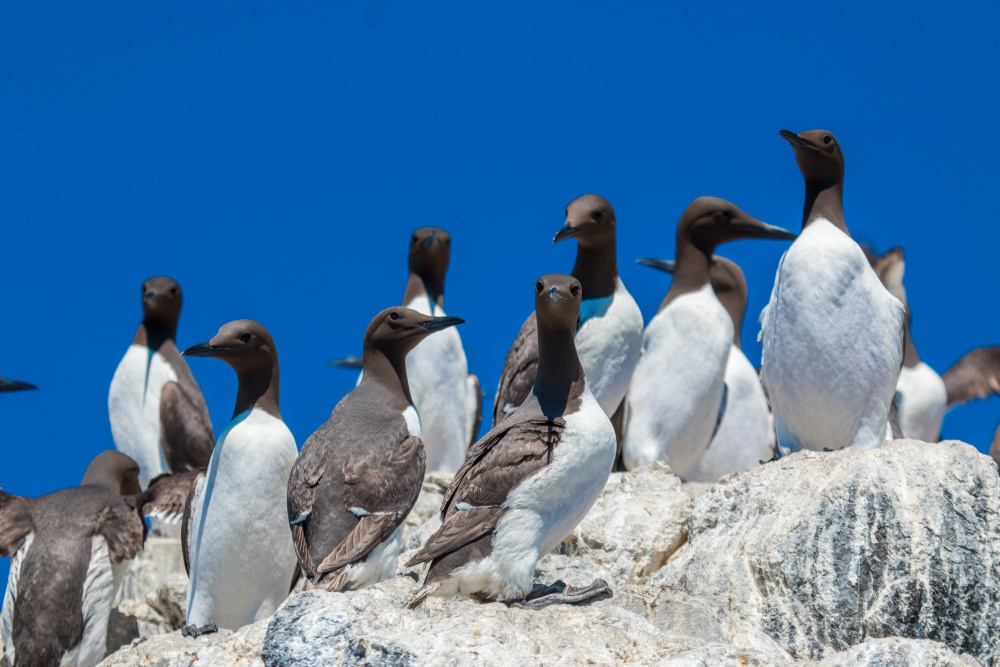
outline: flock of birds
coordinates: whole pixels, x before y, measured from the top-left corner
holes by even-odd
[[[807,188],[800,234],[760,222],[722,198],[695,199],[679,219],[674,260],[646,259],[639,262],[674,274],[671,287],[648,326],[617,273],[615,212],[605,199],[589,194],[572,201],[554,241],[575,238],[579,248],[571,275],[546,274],[535,283],[535,307],[509,349],[494,401],[492,429],[477,441],[483,393],[468,369],[455,318],[445,314],[443,300],[451,237],[441,229],[423,228],[412,235],[404,305],[379,312],[365,331],[362,356],[343,363],[362,368],[358,382],[299,450],[280,415],[278,350],[265,327],[249,319],[230,322],[208,341],[180,351],[174,340],[182,302],[180,286],[169,278],[152,278],[142,285],[143,320],[111,383],[108,405],[116,451],[101,452],[88,467],[80,486],[32,499],[0,492],[0,554],[12,557],[0,624],[4,665],[95,665],[104,657],[111,604],[127,563],[143,550],[148,518],[158,531],[178,522],[189,581],[184,635],[194,636],[270,617],[301,579],[306,589],[354,590],[395,576],[404,521],[418,497],[426,470],[456,471],[441,508],[442,525],[406,565],[430,564],[410,607],[432,596],[464,595],[530,608],[592,599],[611,592],[602,579],[580,588],[532,583],[537,560],[561,542],[588,513],[612,472],[664,460],[685,480],[712,481],[790,452],[876,446],[897,436],[937,442],[945,410],[951,405],[999,391],[1000,348],[975,350],[942,377],[921,361],[909,335],[901,250],[876,258],[851,239],[842,212],[843,155],[832,133],[817,131],[781,133],[793,148]],[[738,265],[713,253],[720,244],[747,238],[793,241],[781,259],[769,303],[761,314],[762,365],[759,373],[739,348],[748,287]],[[232,422],[215,438],[207,406],[184,357],[213,357],[229,363],[239,378]],[[26,383],[0,381],[0,392],[34,388]],[[1000,430],[990,453],[1000,457]]]

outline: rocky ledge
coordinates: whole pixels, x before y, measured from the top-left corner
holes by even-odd
[[[536,579],[580,585],[602,576],[612,584],[615,596],[586,605],[524,610],[466,600],[431,598],[415,611],[404,606],[422,573],[401,568],[397,579],[344,595],[312,591],[291,596],[272,618],[241,629],[191,640],[176,631],[184,580],[169,571],[169,544],[157,544],[133,567],[124,589],[148,591],[143,599],[123,599],[115,616],[117,641],[139,636],[106,659],[104,665],[301,665],[536,664],[559,663],[693,665],[895,665],[1000,667],[1000,479],[993,461],[963,443],[895,441],[878,449],[796,454],[707,486],[684,485],[664,466],[655,464],[629,474],[614,474],[598,503],[574,533],[539,563]],[[438,526],[437,510],[449,477],[431,474],[406,527],[404,548],[414,550]]]

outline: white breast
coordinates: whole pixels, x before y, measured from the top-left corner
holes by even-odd
[[[653,318],[643,335],[642,355],[634,373],[628,395],[628,409],[623,454],[626,467],[631,469],[656,460],[667,461],[676,474],[686,479],[705,452],[716,424],[722,397],[725,371],[733,336],[732,320],[708,284],[698,290],[676,298]]]
[[[769,304],[761,314],[762,360],[762,380],[767,388],[780,444],[784,450],[838,448],[852,445],[876,448],[883,440],[902,357],[902,331],[903,305],[883,287],[857,243],[829,222],[821,219],[810,223],[781,259]]]
[[[575,339],[578,354],[588,382],[595,397],[608,417],[613,415],[624,397],[639,358],[642,341],[643,323],[641,311],[619,278],[614,293],[609,298],[584,300],[581,305],[580,324]]]
[[[427,336],[407,355],[406,366],[411,397],[420,416],[422,434],[427,460],[427,471],[456,471],[464,461],[471,437],[472,419],[470,408],[478,407],[475,403],[470,406],[467,361],[457,327],[451,327]],[[424,314],[437,317],[445,316],[443,309],[430,301],[425,295],[413,299],[407,306]]]
[[[715,483],[724,475],[745,471],[772,457],[774,442],[774,432],[765,394],[756,371],[741,350],[734,345],[730,349],[725,372],[725,382],[727,389],[726,406],[723,418],[703,457],[690,476],[690,481]]]
[[[131,345],[119,364],[112,379],[108,400],[109,415],[113,439],[117,449],[135,460],[140,465],[140,485],[145,489],[150,479],[169,470],[163,454],[160,436],[160,405],[162,386],[168,382],[178,380],[172,367],[162,355],[144,346]]]
[[[904,437],[930,442],[937,442],[940,436],[940,430],[947,407],[947,391],[943,380],[933,369],[922,361],[913,367],[904,366],[901,370],[897,385],[899,396],[899,412],[900,424]]]
[[[255,409],[237,417],[221,435],[213,452],[204,484],[199,488],[189,538],[191,568],[186,623],[200,625],[215,623],[221,628],[235,629],[269,616],[287,596],[296,561],[286,510],[286,494],[288,478],[297,453],[294,438],[283,422],[262,410]]]
[[[20,549],[11,556],[7,586],[4,598],[2,612],[0,616],[0,640],[2,640],[3,654],[9,665],[17,664],[15,660],[15,649],[12,639],[14,609],[18,593],[18,587],[21,568],[35,537],[34,533],[29,533]]]

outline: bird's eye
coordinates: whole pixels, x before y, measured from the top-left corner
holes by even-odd
[[[595,221],[599,221],[601,220],[603,216],[603,212],[601,211],[597,211],[593,213],[593,217]]]
[[[172,289],[171,287],[171,294],[177,294],[178,290],[178,288],[177,287],[173,287]]]
[[[575,297],[575,296],[579,296],[581,287],[577,284],[573,284],[570,289],[571,294]]]
[[[244,343],[248,343],[251,339],[252,338],[252,334],[248,332],[245,332],[240,335],[240,340],[244,342]]]
[[[395,311],[394,311],[390,313],[389,318],[394,321],[398,320],[400,317],[399,313]]]
[[[413,235],[412,240],[411,238],[411,243],[415,243],[419,240],[418,239],[417,235]]]
[[[832,136],[830,135],[824,135],[823,140],[824,144],[825,144],[829,145],[832,141]]]
[[[536,293],[541,293],[544,288],[544,286],[541,280],[540,280],[536,283],[535,290],[536,288]]]

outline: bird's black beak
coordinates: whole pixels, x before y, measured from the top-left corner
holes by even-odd
[[[208,341],[190,347],[182,352],[182,356],[203,357],[211,357],[216,356],[216,353],[229,350],[229,347],[214,346]]]
[[[580,226],[574,227],[570,225],[568,220],[565,225],[557,232],[553,239],[553,243],[577,236],[583,228]]]
[[[773,240],[795,240],[798,236],[794,233],[779,227],[768,224],[746,215],[744,219],[735,221],[735,225],[739,227],[743,232],[742,236],[745,238],[753,238]]]
[[[657,269],[668,273],[673,274],[675,270],[676,264],[675,260],[660,259],[652,258],[642,258],[636,260],[636,263],[642,265]]]
[[[779,134],[789,142],[793,148],[800,148],[809,146],[808,142],[802,139],[794,132],[786,130],[780,130]]]
[[[427,330],[430,332],[435,332],[460,324],[465,323],[465,320],[457,317],[446,316],[444,317],[435,317],[423,323],[414,326]]]
[[[37,387],[29,383],[13,380],[0,379],[0,392],[10,392],[28,390],[37,390]]]
[[[339,368],[352,369],[361,369],[363,366],[363,358],[355,356],[353,357],[348,357],[329,361],[328,365]]]

